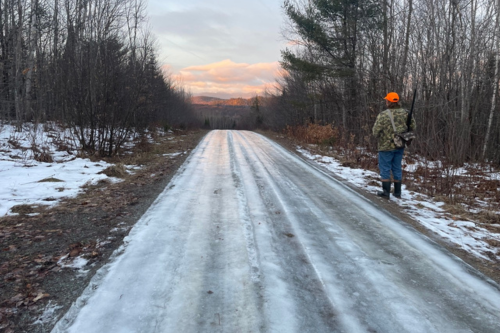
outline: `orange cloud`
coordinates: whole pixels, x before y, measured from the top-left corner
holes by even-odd
[[[184,68],[173,75],[173,78],[184,85],[186,89],[194,95],[211,94],[225,95],[232,97],[250,97],[256,94],[261,94],[267,89],[272,88],[275,78],[279,76],[280,67],[279,62],[250,64],[244,63],[236,63],[228,59],[220,62],[199,66],[192,66]]]
[[[303,42],[299,40],[291,40],[289,41],[288,41],[286,45],[289,46],[297,46],[304,45],[304,42]]]

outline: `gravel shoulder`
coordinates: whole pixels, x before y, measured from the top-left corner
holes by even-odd
[[[155,143],[143,142],[137,145],[131,153],[108,161],[113,163],[134,164],[142,165],[141,169],[125,177],[118,183],[102,182],[96,185],[86,187],[84,193],[75,198],[69,199],[50,209],[30,208],[16,216],[7,216],[0,218],[0,318],[0,331],[7,333],[18,332],[48,332],[81,293],[97,270],[105,264],[112,253],[122,245],[124,237],[162,191],[190,153],[208,131],[185,131],[176,133],[168,138],[157,137]]]

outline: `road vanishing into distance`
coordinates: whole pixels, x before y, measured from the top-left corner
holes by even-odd
[[[470,267],[413,229],[309,162],[304,161],[263,136],[247,131],[211,131],[191,154],[168,186],[130,232],[125,244],[95,276],[83,294],[54,328],[53,332],[97,333],[110,332],[282,332],[286,333],[325,332],[418,332],[423,333],[500,332],[500,292],[495,284],[484,279]]]

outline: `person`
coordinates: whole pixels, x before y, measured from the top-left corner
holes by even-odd
[[[380,174],[382,185],[382,191],[376,194],[379,196],[390,200],[391,184],[391,171],[394,183],[394,196],[401,199],[402,173],[402,160],[405,147],[397,148],[394,143],[393,139],[395,132],[391,121],[390,114],[392,114],[397,134],[408,130],[407,125],[408,111],[402,108],[400,102],[398,93],[391,92],[385,97],[387,109],[381,112],[377,117],[372,130],[373,134],[378,140],[378,158]],[[410,130],[414,131],[416,128],[415,119],[411,120]]]

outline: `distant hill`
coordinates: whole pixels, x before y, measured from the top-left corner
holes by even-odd
[[[195,96],[191,98],[191,102],[192,104],[211,105],[212,103],[216,103],[218,101],[223,101],[223,99],[213,97],[203,96]]]
[[[191,100],[192,104],[205,105],[220,106],[224,105],[231,106],[250,106],[253,99],[236,98],[226,99],[222,99],[213,97],[203,96],[196,96],[191,98]]]
[[[255,106],[255,97],[247,99],[241,98],[222,99],[218,98],[203,96],[198,96],[190,98],[197,117],[203,122],[205,128],[216,129],[251,129],[255,128],[259,111]],[[258,96],[258,105],[264,105],[266,101],[266,97]]]

